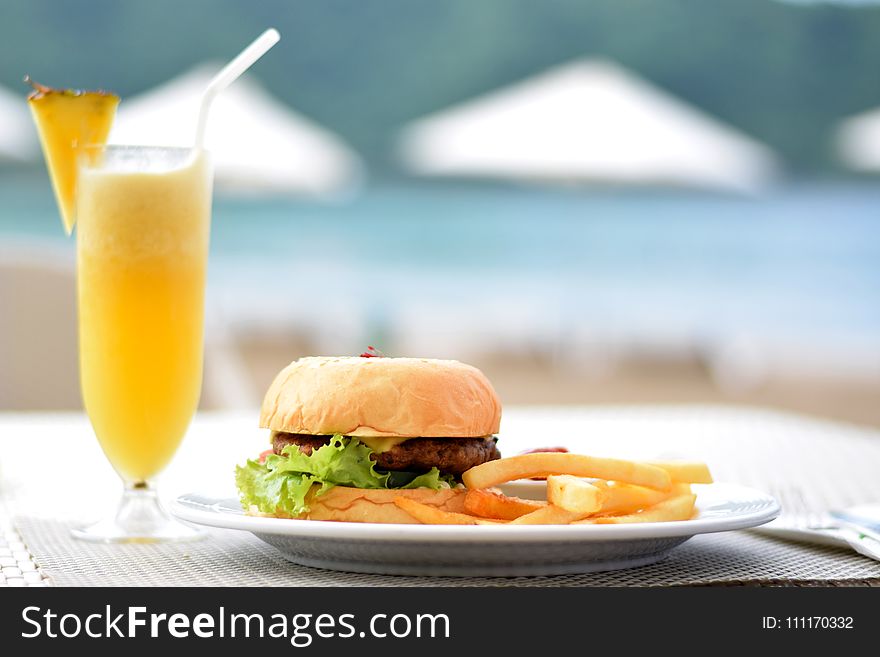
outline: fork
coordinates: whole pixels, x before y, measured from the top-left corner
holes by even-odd
[[[807,501],[801,489],[794,487],[782,487],[772,491],[782,506],[782,513],[777,519],[754,530],[764,534],[797,541],[851,548],[860,554],[880,561],[880,534],[863,525],[842,518],[847,516],[845,510],[839,514],[816,511]]]

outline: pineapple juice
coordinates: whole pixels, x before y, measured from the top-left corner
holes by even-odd
[[[110,150],[102,165],[82,167],[77,189],[77,274],[81,388],[86,411],[108,460],[127,483],[147,481],[167,465],[181,441],[199,400],[202,373],[204,297],[211,205],[212,169],[205,153],[196,155],[185,149],[130,149],[116,159]]]

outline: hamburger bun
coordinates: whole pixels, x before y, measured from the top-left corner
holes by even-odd
[[[497,433],[500,425],[501,404],[490,382],[477,368],[456,361],[412,358],[306,357],[293,362],[279,373],[268,390],[261,409],[260,426],[274,431],[295,434],[326,435],[340,434],[357,437],[420,437],[449,438],[482,437]]]
[[[464,498],[467,490],[462,487],[448,489],[434,490],[422,488],[397,490],[381,489],[362,489],[340,486],[335,486],[323,495],[316,496],[311,491],[307,499],[310,509],[301,519],[351,522],[365,522],[399,524],[420,524],[415,519],[394,503],[395,498],[404,497],[451,512],[464,513]]]

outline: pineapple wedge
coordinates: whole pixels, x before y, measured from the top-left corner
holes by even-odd
[[[71,233],[75,222],[76,194],[76,184],[78,167],[78,146],[103,145],[106,141],[114,119],[119,97],[114,94],[102,91],[57,90],[43,86],[25,78],[35,89],[27,98],[38,132],[56,198],[67,234]]]

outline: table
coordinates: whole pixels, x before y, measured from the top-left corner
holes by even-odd
[[[666,562],[618,572],[551,577],[481,578],[432,578],[365,575],[312,569],[292,564],[249,533],[213,529],[203,541],[177,545],[92,545],[71,540],[68,529],[112,511],[121,487],[82,414],[0,414],[0,517],[14,549],[16,565],[7,567],[14,584],[34,583],[62,586],[219,585],[258,586],[507,586],[834,585],[880,585],[880,564],[848,550],[788,542],[746,531],[697,536],[675,550]],[[509,455],[528,447],[562,444],[586,453],[627,458],[692,458],[708,461],[717,480],[741,482],[779,495],[795,491],[810,507],[821,510],[880,500],[880,431],[750,408],[698,406],[634,407],[506,407],[498,446]],[[193,490],[227,496],[232,488],[232,466],[265,449],[268,433],[256,427],[257,412],[203,413],[196,417],[180,451],[160,481],[165,499]],[[20,562],[34,564],[26,583]]]

